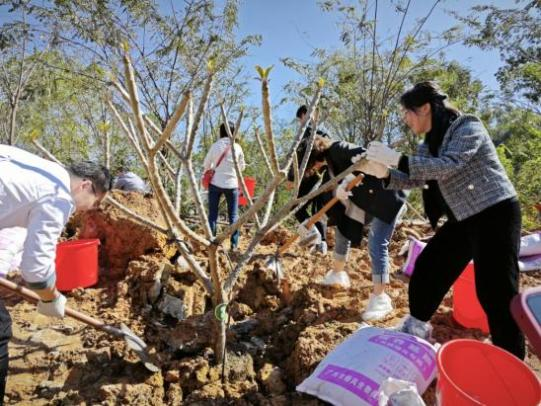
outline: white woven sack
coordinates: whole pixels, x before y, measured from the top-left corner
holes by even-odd
[[[380,387],[385,380],[390,377],[415,383],[419,394],[423,394],[436,375],[436,351],[429,342],[410,335],[380,328],[366,327],[360,329],[338,346],[322,360],[314,372],[297,387],[298,391],[310,394],[334,405],[342,406],[365,405],[377,406]]]
[[[520,251],[519,256],[522,257],[527,256],[531,256],[541,254],[541,231],[536,233],[524,236],[521,238]]]

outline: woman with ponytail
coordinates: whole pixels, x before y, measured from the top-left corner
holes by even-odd
[[[436,233],[418,258],[409,286],[410,314],[399,327],[402,331],[427,338],[432,330],[429,321],[448,291],[470,261],[474,259],[477,296],[488,318],[492,342],[522,359],[525,355],[524,338],[510,312],[510,300],[518,293],[519,279],[518,254],[520,243],[521,215],[516,192],[499,160],[493,143],[480,119],[475,116],[464,114],[447,104],[445,95],[434,82],[420,82],[402,95],[400,100],[405,123],[416,135],[424,135],[424,140],[413,155],[403,155],[379,142],[371,143],[366,154],[371,163],[366,172],[384,180],[386,187],[392,189],[409,189],[422,186],[425,212]],[[448,219],[439,229],[438,222],[443,215]]]

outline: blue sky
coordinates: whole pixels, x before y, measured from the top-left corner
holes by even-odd
[[[281,64],[280,58],[290,57],[307,62],[313,60],[310,55],[314,48],[336,48],[340,46],[338,20],[338,15],[322,12],[316,0],[242,0],[240,8],[238,35],[261,34],[263,39],[261,47],[252,47],[248,56],[241,61],[250,77],[255,77],[255,65],[267,66],[274,65],[271,75],[270,87],[272,102],[276,103],[281,99],[283,86],[289,81],[302,79],[295,73]],[[454,59],[471,69],[475,77],[479,79],[491,90],[497,90],[498,86],[494,75],[501,63],[498,52],[483,52],[477,48],[468,48],[461,45],[455,45],[445,50],[448,60]],[[460,0],[448,0],[440,2],[425,26],[432,32],[439,32],[456,24],[455,19],[447,14],[445,10],[452,10],[467,14],[466,4],[470,7],[476,4],[491,4],[501,7],[516,8],[515,0],[468,1]],[[389,0],[379,0],[378,5],[378,31],[380,37],[396,33],[400,20],[394,12],[394,3]],[[407,24],[411,27],[415,23],[415,19],[425,16],[433,0],[412,0]],[[252,96],[246,104],[261,105],[259,81],[250,80]],[[274,113],[277,117],[288,119],[294,116],[296,106],[282,106]]]
[[[261,106],[260,82],[256,80],[255,65],[267,66],[274,65],[271,75],[270,87],[272,102],[277,103],[284,95],[283,86],[291,80],[303,80],[298,74],[280,63],[281,58],[288,57],[305,62],[313,61],[311,54],[314,48],[336,49],[342,46],[339,39],[338,14],[323,12],[318,4],[319,0],[240,0],[239,16],[237,34],[238,38],[252,34],[261,34],[263,43],[258,47],[251,47],[248,55],[240,61],[246,75],[250,78],[249,83],[251,94],[245,105]],[[489,90],[497,91],[498,87],[494,74],[502,64],[498,53],[482,51],[477,48],[468,48],[458,44],[445,50],[448,59],[458,61],[472,70],[474,77],[480,79]],[[441,0],[425,26],[429,30],[436,33],[455,25],[456,21],[445,11],[452,10],[464,14],[468,14],[468,7],[478,4],[492,4],[499,7],[517,8],[516,0]],[[394,11],[395,0],[378,0],[378,37],[384,37],[396,34],[400,18]],[[405,29],[411,28],[415,24],[415,20],[425,15],[435,0],[412,0]],[[283,106],[274,111],[274,117],[290,121],[293,117],[297,106]],[[0,7],[0,23],[8,21],[12,16],[6,12],[7,7]],[[169,10],[171,1],[178,7],[180,0],[158,0],[165,10]],[[218,8],[223,6],[224,0],[215,0]],[[345,0],[352,5],[359,0]],[[369,1],[373,10],[375,0]]]

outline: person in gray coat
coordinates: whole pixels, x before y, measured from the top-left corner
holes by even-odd
[[[497,156],[495,147],[484,125],[476,116],[463,114],[445,102],[446,96],[433,81],[420,82],[400,96],[404,121],[415,134],[426,136],[414,154],[406,156],[379,142],[371,143],[366,153],[371,165],[366,172],[383,179],[387,189],[406,189],[422,187],[425,212],[436,232],[417,260],[409,286],[409,300],[410,314],[400,326],[401,331],[427,338],[430,334],[431,328],[429,321],[448,291],[470,261],[474,259],[477,296],[488,318],[492,342],[522,359],[525,355],[524,337],[511,315],[510,300],[518,293],[519,279],[518,256],[520,242],[521,214],[516,192]],[[445,215],[448,220],[438,229],[438,220]]]

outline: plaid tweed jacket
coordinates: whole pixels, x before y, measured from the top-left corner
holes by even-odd
[[[480,119],[472,115],[461,115],[453,122],[447,131],[440,147],[438,157],[433,157],[430,153],[426,144],[420,144],[416,154],[409,156],[409,175],[396,169],[391,169],[389,183],[387,187],[391,189],[410,189],[416,187],[429,187],[424,183],[429,180],[436,180],[446,202],[458,221],[468,218],[504,200],[516,196],[516,192],[499,160],[493,143]]]

